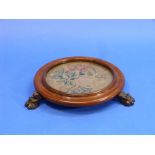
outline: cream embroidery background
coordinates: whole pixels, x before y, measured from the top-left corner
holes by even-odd
[[[64,64],[59,65],[55,67],[48,72],[46,77],[46,81],[50,87],[51,87],[59,91],[69,94],[86,94],[98,91],[105,88],[106,87],[111,83],[113,79],[113,75],[112,74],[107,68],[92,62],[83,62],[77,61],[79,62],[72,62]]]

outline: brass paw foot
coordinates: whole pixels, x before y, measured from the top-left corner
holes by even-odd
[[[117,97],[118,99],[122,104],[126,106],[130,106],[134,104],[135,100],[130,94],[123,92],[121,92]]]
[[[40,94],[36,92],[34,92],[32,96],[32,98],[31,96],[25,104],[25,108],[26,107],[30,110],[35,109],[39,106],[39,102],[42,98]]]

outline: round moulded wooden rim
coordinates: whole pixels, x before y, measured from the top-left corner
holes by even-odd
[[[96,58],[88,57],[66,57],[68,58],[64,58],[60,59],[50,62],[39,69],[39,70],[36,74],[34,80],[34,84],[37,92],[41,94],[44,98],[51,102],[61,105],[74,107],[78,107],[94,105],[101,103],[103,103],[112,99],[118,95],[120,93],[124,86],[125,81],[123,73],[115,66],[112,64],[106,61],[101,60]],[[111,84],[104,89],[99,91],[88,94],[78,95],[73,95],[64,93],[51,88],[51,87],[48,86],[45,79],[46,75],[50,69],[56,66],[61,64],[71,62],[75,62],[73,61],[78,61],[91,62],[96,63],[109,69],[111,72],[113,76],[113,80]]]

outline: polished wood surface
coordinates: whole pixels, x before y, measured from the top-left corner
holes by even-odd
[[[61,105],[69,106],[74,107],[86,106],[95,105],[101,103],[103,103],[112,99],[118,95],[121,91],[123,89],[125,80],[123,74],[117,67],[110,63],[96,58],[86,57],[70,57],[66,58],[60,59],[50,62],[42,67],[36,74],[34,80],[34,84],[37,92],[41,94],[43,98],[44,98],[50,101],[51,102]],[[113,80],[111,84],[104,89],[99,91],[88,94],[78,95],[67,94],[56,90],[48,86],[45,79],[47,72],[52,68],[60,64],[69,62],[73,62],[74,61],[78,61],[93,62],[108,68],[112,73],[113,75]]]

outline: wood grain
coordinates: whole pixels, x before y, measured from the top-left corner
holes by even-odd
[[[103,103],[112,99],[118,95],[120,93],[124,86],[125,81],[123,73],[115,66],[112,64],[106,61],[101,60],[96,58],[88,57],[70,57],[66,58],[60,59],[50,62],[42,67],[36,74],[34,80],[34,84],[37,92],[39,92],[43,97],[44,98],[51,102],[61,105],[69,106],[73,107],[77,107],[95,105],[101,103]],[[75,61],[80,61],[97,63],[98,64],[108,68],[112,73],[113,75],[113,80],[111,84],[104,89],[99,91],[88,94],[83,94],[77,95],[67,94],[60,91],[50,88],[46,82],[45,78],[49,70],[54,67],[61,64],[70,62],[74,62]]]

